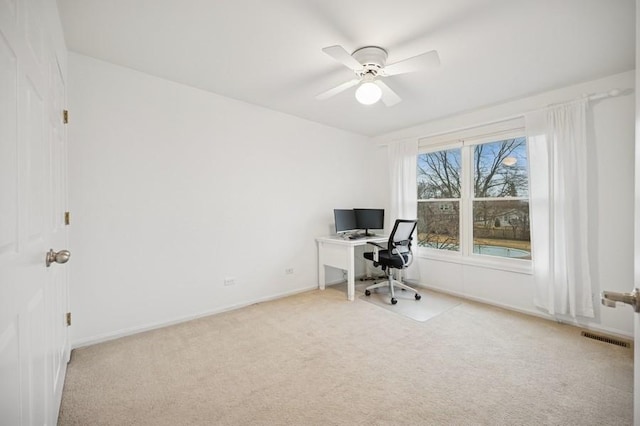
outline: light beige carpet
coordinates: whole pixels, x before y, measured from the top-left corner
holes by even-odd
[[[632,423],[632,350],[584,338],[576,328],[466,301],[422,323],[358,299],[348,302],[343,291],[331,287],[324,291],[313,291],[73,351],[65,385],[59,425],[538,425],[623,425]]]

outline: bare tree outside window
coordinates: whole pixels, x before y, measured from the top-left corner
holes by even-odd
[[[423,154],[418,157],[417,185],[418,189],[418,245],[445,250],[458,251],[460,246],[460,208],[461,174],[461,149],[454,149]]]
[[[530,237],[528,167],[525,137],[520,137],[474,146],[473,164],[474,170],[473,235],[474,253],[495,255],[530,259]]]
[[[460,178],[461,166],[461,156],[459,148],[454,150],[440,151],[421,155],[418,160],[418,199],[447,198],[460,198],[461,182]]]
[[[530,238],[528,166],[526,138],[520,137],[455,149],[419,154],[417,167],[418,205],[418,245],[445,250],[460,250],[461,232],[460,228],[462,185],[465,173],[473,175],[473,186],[470,190],[473,228],[473,252],[479,254],[530,259]],[[462,170],[462,155],[470,155],[471,161],[470,170]]]
[[[476,198],[497,197],[528,197],[528,168],[526,150],[526,138],[520,138],[512,139],[474,146],[474,194]]]

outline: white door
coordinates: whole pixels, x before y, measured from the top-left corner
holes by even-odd
[[[636,0],[636,66],[635,77],[636,116],[635,139],[635,194],[634,217],[634,289],[629,293],[615,293],[604,291],[602,295],[602,303],[612,307],[618,302],[628,303],[634,307],[633,321],[634,325],[634,425],[640,426],[640,289],[640,254],[640,95],[638,91],[640,84],[640,0]]]
[[[52,61],[50,65],[51,101],[48,127],[50,132],[49,145],[49,187],[51,203],[49,210],[50,218],[49,247],[58,252],[69,248],[66,218],[68,195],[68,181],[66,125],[64,123],[66,94],[64,77],[57,61]],[[54,394],[52,415],[57,416],[61,400],[67,364],[70,358],[70,345],[67,318],[69,303],[68,287],[69,273],[68,265],[54,263],[46,271],[47,277],[45,283],[45,302],[47,307],[46,330],[50,351],[47,356],[52,358],[47,361],[52,368],[48,375],[51,380],[50,386]]]
[[[10,425],[55,425],[69,353],[68,333],[65,323],[67,308],[67,265],[54,264],[49,268],[45,266],[45,256],[49,249],[66,249],[67,238],[64,223],[64,211],[66,207],[66,137],[60,109],[64,103],[64,78],[56,55],[48,25],[52,0],[2,0],[0,4],[0,423]]]

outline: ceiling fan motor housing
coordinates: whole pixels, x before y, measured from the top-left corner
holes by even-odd
[[[351,54],[340,45],[334,45],[323,48],[322,51],[351,70],[355,72],[356,78],[341,84],[316,96],[320,100],[327,99],[355,86],[359,86],[356,91],[356,97],[362,104],[370,104],[376,102],[379,98],[378,96],[372,103],[361,96],[363,100],[358,97],[358,92],[362,93],[367,88],[375,88],[382,97],[383,103],[387,106],[393,106],[402,100],[381,78],[418,71],[430,67],[438,66],[440,64],[438,53],[434,50],[386,65],[388,55],[386,50],[377,46],[367,46],[357,49]]]
[[[376,46],[367,46],[357,50],[352,53],[353,58],[363,65],[363,70],[357,70],[356,73],[359,77],[363,77],[367,75],[376,76],[380,70],[384,67],[388,56],[385,50]]]

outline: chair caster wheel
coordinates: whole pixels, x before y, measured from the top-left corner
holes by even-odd
[[[393,305],[397,304],[398,301],[396,300],[398,299],[392,298],[391,299],[391,304]]]
[[[370,296],[371,293],[370,290],[366,289],[368,290],[365,290],[365,296]]]
[[[422,299],[421,298],[421,295],[417,293],[415,295],[415,299],[418,300]]]

